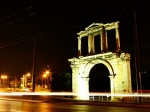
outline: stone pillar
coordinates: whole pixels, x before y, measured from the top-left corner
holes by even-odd
[[[125,59],[123,62],[123,68],[124,82],[124,91],[125,89],[124,93],[131,94],[132,94],[132,86],[131,77],[130,62],[130,57],[128,57],[128,54],[126,54],[124,59]],[[133,102],[133,97],[125,96],[122,98],[123,103],[124,102]]]
[[[127,92],[129,93],[132,93],[132,87],[131,83],[132,85],[131,78],[131,74],[130,61],[130,55],[128,54],[127,53],[125,58],[126,60],[124,62],[124,71],[127,71],[125,72],[126,74],[125,73],[126,80],[127,86],[126,84],[127,88]]]
[[[107,32],[105,31],[105,27],[103,25],[101,32],[100,31],[101,39],[101,52],[106,52],[108,48],[107,37],[106,38]]]
[[[101,30],[100,35],[100,42],[101,52],[105,51],[103,49],[103,32]]]
[[[116,29],[115,27],[116,35],[116,50],[120,49],[120,41],[119,28],[119,22],[116,22],[115,25]]]
[[[88,53],[90,54],[94,54],[95,52],[94,42],[94,38],[92,34],[89,34],[88,37]]]
[[[106,53],[108,50],[108,44],[107,35],[107,31],[105,31],[105,38],[106,44],[105,42],[106,46]]]
[[[73,93],[77,93],[77,89],[76,78],[76,70],[75,65],[71,65],[72,71],[72,91]]]
[[[115,76],[111,75],[108,77],[110,78],[110,82],[111,92],[111,101],[115,100],[114,99],[115,92],[114,89],[115,88],[114,85],[114,77]]]
[[[81,69],[81,66],[78,64],[73,64],[71,65],[72,71],[72,92],[76,94],[74,97],[76,99],[85,100],[89,100],[89,78],[88,77],[84,77],[84,75]]]
[[[131,72],[130,61],[130,57],[127,57],[127,64],[128,70],[127,68],[128,72],[128,83],[129,89],[129,93],[132,93],[132,85]],[[128,53],[127,56],[129,55]]]
[[[83,37],[78,37],[78,56],[80,56],[82,55],[81,52],[82,54],[81,49],[81,38]]]
[[[77,99],[88,100],[89,100],[89,78],[87,77],[82,77],[79,83],[80,83],[80,88],[79,86],[80,90],[79,93],[77,97]]]

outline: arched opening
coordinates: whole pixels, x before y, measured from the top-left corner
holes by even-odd
[[[110,80],[109,76],[110,74],[108,68],[103,64],[97,64],[95,65],[94,65],[89,74],[89,79],[90,77],[89,82],[89,92],[110,92]]]

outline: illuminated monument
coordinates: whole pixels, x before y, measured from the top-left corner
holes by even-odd
[[[89,90],[89,82],[90,78],[89,75],[90,71],[94,65],[98,64],[102,64],[106,66],[109,71],[110,85],[111,94],[123,94],[123,93],[127,94],[132,92],[131,80],[130,61],[130,54],[122,52],[121,53],[120,47],[120,43],[119,26],[119,22],[117,21],[118,22],[106,23],[108,24],[98,23],[94,23],[85,28],[85,31],[81,31],[78,33],[78,56],[79,57],[70,59],[67,61],[71,62],[72,74],[72,88],[74,93],[77,93],[76,99],[87,100],[89,100],[89,94],[88,96]],[[116,52],[112,52],[108,51],[108,45],[107,36],[108,30],[113,30],[115,31],[116,43]],[[81,41],[83,37],[87,37],[88,39],[88,53],[91,54],[92,52],[92,55],[82,56],[82,52],[81,49],[82,45],[82,41]],[[95,50],[94,37],[96,36],[99,35],[100,41],[100,48],[101,50],[99,54],[95,54]],[[114,100],[123,97],[117,97],[112,95],[110,100]]]

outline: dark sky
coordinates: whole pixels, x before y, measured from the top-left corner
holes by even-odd
[[[132,13],[135,8],[137,15],[137,21],[139,42],[140,56],[140,66],[142,70],[148,70],[150,66],[150,62],[149,58],[150,54],[149,35],[150,35],[149,26],[150,15],[149,8],[144,2],[135,3],[135,2],[132,3],[126,0],[114,1],[108,2],[110,1],[91,0],[93,1],[85,0],[0,0],[0,43],[9,42],[8,46],[4,47],[0,49],[0,67],[1,73],[6,73],[12,75],[21,75],[27,72],[32,71],[32,61],[33,43],[33,39],[26,40],[30,38],[37,37],[43,33],[45,36],[36,39],[36,69],[39,74],[48,64],[56,72],[60,72],[66,70],[70,70],[70,64],[67,60],[73,57],[77,57],[77,33],[94,22],[99,23],[107,23],[116,21],[120,21],[120,28],[121,48],[122,50],[131,54],[131,64],[134,60],[134,46],[133,17]],[[17,44],[15,39],[22,39],[27,41],[17,40]],[[9,44],[13,42],[15,44]]]

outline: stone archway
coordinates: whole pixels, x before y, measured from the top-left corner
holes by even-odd
[[[94,65],[91,69],[91,70],[89,74],[89,93],[94,92],[94,93],[97,92],[95,93],[99,92],[106,93],[110,93],[110,88],[111,90],[110,85],[110,80],[109,76],[110,74],[107,67],[103,64],[98,64]]]
[[[111,90],[111,94],[130,93],[132,92],[131,81],[130,59],[130,54],[124,52],[120,50],[120,45],[119,26],[119,22],[114,22],[105,24],[99,23],[94,23],[87,27],[85,30],[78,33],[79,37],[78,38],[78,58],[73,58],[68,60],[70,63],[71,61],[72,75],[72,91],[77,94],[76,98],[78,99],[87,100],[89,99],[89,73],[93,66],[97,64],[103,64],[108,68],[109,72],[110,84]],[[110,52],[108,51],[107,34],[107,30],[113,30],[111,29],[115,29],[116,35],[116,50],[113,51],[115,52]],[[81,47],[81,40],[83,36],[87,36],[88,38],[88,55],[86,56],[82,56]],[[101,45],[101,51],[99,54],[95,54],[94,36],[99,35],[100,33]],[[118,98],[113,96],[115,95],[111,95],[111,99],[114,100],[114,98]]]
[[[109,72],[111,92],[111,94],[127,93],[131,93],[131,84],[130,63],[130,59],[129,55],[126,54],[125,57],[127,59],[123,59],[120,57],[116,57],[118,56],[114,53],[110,53],[112,52],[108,53],[96,55],[86,57],[76,58],[71,59],[68,61],[71,61],[72,73],[72,84],[73,92],[78,94],[77,97],[77,99],[83,99],[88,100],[89,98],[89,94],[88,96],[89,90],[89,75],[90,71],[94,65],[99,64],[103,64],[108,68]],[[114,97],[115,96],[111,96],[112,101]]]
[[[109,71],[110,83],[110,85],[111,89],[110,87],[111,94],[114,94],[114,79],[115,75],[114,70],[112,66],[106,59],[102,59],[103,58],[99,59],[101,58],[96,59],[94,58],[93,60],[88,62],[85,67],[83,73],[84,73],[84,77],[89,77],[89,74],[91,70],[93,67],[94,66],[97,64],[102,64],[106,66]],[[88,83],[88,85],[85,86],[88,88],[88,89],[87,93],[88,92],[89,94],[89,82],[87,82],[86,85]],[[115,98],[112,96],[111,99],[112,100]],[[89,99],[89,96],[86,98]],[[104,54],[103,57],[104,58]],[[88,81],[87,79],[86,81]]]

